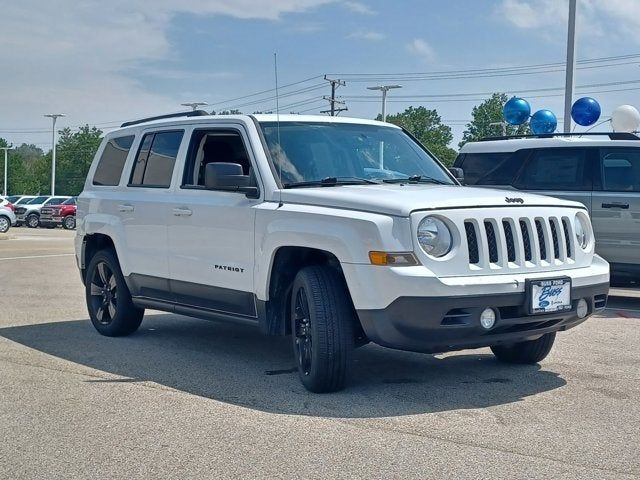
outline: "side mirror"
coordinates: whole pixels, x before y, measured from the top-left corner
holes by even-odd
[[[250,185],[251,181],[249,175],[244,175],[241,164],[216,162],[205,165],[205,188],[213,190],[232,191],[245,193],[247,197],[253,198],[257,198],[259,194],[257,187]]]
[[[462,184],[464,184],[464,172],[462,168],[452,167],[450,167],[449,170],[452,174],[456,180],[457,180]]]

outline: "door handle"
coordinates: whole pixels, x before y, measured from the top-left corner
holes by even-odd
[[[611,209],[615,208],[622,209],[629,209],[629,205],[628,203],[616,202],[612,202],[610,203],[604,203],[602,204],[602,208]]]
[[[192,215],[192,211],[190,209],[184,208],[174,208],[173,210],[173,214],[176,216],[190,216]]]
[[[134,206],[129,204],[120,204],[118,207],[120,212],[133,212],[134,210]]]

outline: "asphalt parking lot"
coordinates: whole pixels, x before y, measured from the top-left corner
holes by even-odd
[[[555,478],[632,479],[640,476],[640,294],[632,290],[614,290],[607,312],[560,336],[551,355],[539,366],[504,366],[496,362],[488,349],[433,356],[398,352],[371,345],[357,350],[355,376],[349,388],[337,394],[315,395],[305,391],[295,376],[288,339],[266,339],[250,328],[149,311],[138,333],[124,339],[99,337],[87,319],[82,288],[73,255],[73,231],[14,228],[0,246],[0,478],[405,478]]]

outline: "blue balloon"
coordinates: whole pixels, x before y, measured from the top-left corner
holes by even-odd
[[[535,134],[550,134],[555,132],[557,125],[557,119],[554,113],[549,110],[543,110],[538,111],[533,114],[530,121],[530,125],[531,131]]]
[[[601,108],[598,102],[594,99],[590,97],[582,97],[573,104],[571,111],[571,117],[576,123],[582,126],[588,126],[594,124],[599,118],[601,114]]]
[[[524,99],[517,97],[513,97],[505,103],[503,110],[503,115],[506,122],[512,125],[519,125],[525,123],[529,118],[531,111],[529,103]]]

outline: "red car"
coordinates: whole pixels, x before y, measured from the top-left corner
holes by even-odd
[[[76,211],[77,207],[76,202],[77,197],[71,197],[63,203],[59,205],[47,206],[43,207],[40,212],[40,226],[51,228],[61,225],[66,229],[74,229],[76,225]]]

